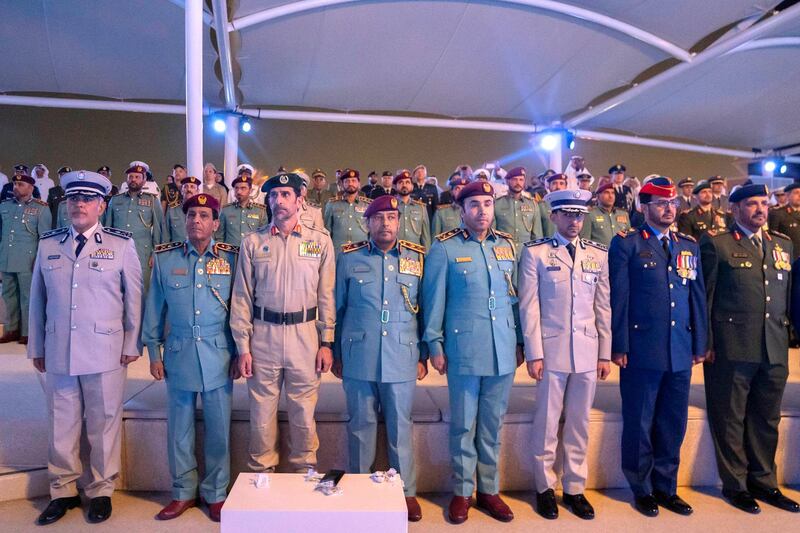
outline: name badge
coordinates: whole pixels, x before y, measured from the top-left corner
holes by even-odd
[[[188,269],[184,268],[176,268],[172,269],[171,274],[176,275],[180,275],[184,276],[188,274]]]
[[[471,262],[473,261],[472,257],[456,257],[455,260],[456,263],[464,263]]]
[[[320,243],[316,241],[310,240],[308,241],[302,241],[299,246],[299,255],[302,257],[308,257],[317,258],[321,257],[322,247]]]
[[[501,247],[495,247],[493,248],[495,256],[498,261],[515,261],[514,253],[511,247],[503,246]]]
[[[549,266],[545,269],[548,271],[560,271],[562,267],[558,266]]]
[[[48,260],[55,260],[60,258],[62,256],[59,254],[55,254],[57,255],[50,255],[48,256]]]
[[[109,249],[101,249],[96,250],[90,254],[90,258],[95,259],[114,260],[114,251]]]
[[[399,261],[399,273],[404,274],[408,274],[420,277],[422,276],[422,264],[418,261],[412,259],[401,257]]]
[[[212,275],[231,275],[231,268],[230,263],[226,260],[222,258],[215,258],[208,261],[206,265],[206,270],[207,274]]]

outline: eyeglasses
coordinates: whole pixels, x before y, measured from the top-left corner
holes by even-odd
[[[678,209],[681,204],[679,200],[675,199],[676,200],[666,200],[649,202],[649,205],[654,206],[660,209],[665,209],[668,207],[672,207]]]

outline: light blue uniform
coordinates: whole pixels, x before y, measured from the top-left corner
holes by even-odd
[[[481,243],[463,226],[439,235],[428,254],[423,282],[424,340],[431,356],[445,354],[447,358],[447,372],[451,414],[450,431],[450,454],[455,476],[454,492],[458,496],[470,497],[475,487],[474,477],[477,469],[477,491],[487,494],[497,494],[499,489],[497,462],[500,443],[499,437],[516,366],[516,345],[523,343],[518,319],[518,301],[514,287],[516,268],[514,244],[509,234],[492,230]]]
[[[162,221],[161,238],[164,243],[179,242],[185,241],[187,237],[186,232],[186,219],[182,209],[182,204],[178,202],[173,205],[168,205]]]
[[[416,496],[416,475],[413,457],[413,426],[411,415],[418,362],[427,359],[420,338],[422,324],[418,298],[423,269],[424,247],[401,239],[394,248],[384,254],[371,240],[345,245],[337,261],[336,298],[337,322],[334,358],[343,362],[343,381],[350,419],[348,425],[350,470],[357,473],[369,473],[374,466],[379,408],[384,417],[388,439],[389,464],[399,472],[404,482],[404,492],[407,497]]]
[[[127,192],[118,194],[111,198],[104,216],[103,222],[104,226],[117,228],[131,233],[135,244],[140,263],[146,291],[150,278],[150,259],[155,246],[162,242],[162,223],[163,213],[159,199],[157,195],[145,191],[141,191],[132,195]]]
[[[230,433],[232,382],[228,371],[236,352],[228,323],[231,293],[238,249],[225,243],[212,242],[202,257],[189,242],[174,242],[156,247],[151,286],[147,296],[142,335],[143,342],[147,347],[152,363],[161,359],[161,344],[165,347],[163,359],[169,400],[168,417],[168,453],[174,500],[188,500],[196,497],[198,485],[197,464],[195,457],[195,406],[198,393],[202,396],[204,424],[205,477],[200,485],[200,494],[209,504],[225,500],[230,477]],[[164,325],[167,321],[170,325],[166,340]]]

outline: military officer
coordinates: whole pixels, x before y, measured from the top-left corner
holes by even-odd
[[[318,443],[314,415],[321,374],[332,366],[335,316],[335,261],[332,241],[325,230],[307,227],[299,221],[301,178],[294,173],[272,176],[261,188],[267,195],[273,215],[271,223],[245,236],[242,242],[232,300],[230,325],[237,348],[240,373],[247,379],[250,401],[250,439],[248,467],[254,471],[271,471],[277,466],[279,449],[277,409],[282,388],[286,394],[290,430],[288,463],[294,472],[302,472],[315,465]]]
[[[772,191],[773,203],[773,208],[778,208],[786,206],[788,202],[788,195],[784,187],[780,187]]]
[[[462,523],[467,519],[477,471],[477,505],[499,521],[513,520],[513,513],[498,495],[499,483],[497,465],[501,430],[516,367],[523,362],[521,330],[516,319],[518,304],[514,283],[516,272],[516,257],[512,236],[492,229],[494,214],[494,190],[489,182],[475,181],[464,187],[457,200],[462,209],[463,226],[438,235],[427,257],[422,296],[424,335],[432,365],[441,374],[447,374],[451,417],[449,436],[451,463],[455,476],[454,495],[447,510],[451,522]]]
[[[81,505],[76,483],[81,476],[80,442],[84,417],[89,446],[90,482],[83,489],[90,500],[87,518],[92,523],[105,521],[111,514],[111,496],[120,470],[122,407],[127,365],[141,355],[142,276],[140,263],[129,232],[103,227],[99,220],[105,206],[103,198],[111,189],[111,181],[97,173],[82,170],[65,174],[62,179],[72,226],[50,231],[42,236],[33,270],[30,316],[30,338],[27,354],[39,372],[46,372],[45,387],[49,416],[49,446],[48,467],[51,501],[36,522],[41,525],[57,521],[70,509]]]
[[[21,344],[27,344],[28,338],[29,300],[31,288],[32,272],[40,237],[51,229],[51,216],[47,203],[32,197],[35,180],[26,174],[16,173],[11,179],[13,186],[13,197],[0,203],[0,271],[2,275],[2,295],[6,310],[6,321],[4,325],[4,334],[0,339],[0,343],[7,343],[17,341]]]
[[[594,509],[584,495],[588,467],[586,457],[589,429],[589,414],[594,398],[597,378],[604,380],[610,372],[611,338],[611,316],[607,248],[601,244],[579,238],[591,193],[584,190],[564,190],[549,194],[545,199],[551,207],[551,218],[557,230],[553,237],[525,243],[519,270],[520,316],[525,344],[528,375],[538,381],[533,437],[534,475],[537,494],[537,511],[545,518],[556,519],[558,512],[554,490],[557,480],[554,468],[558,444],[559,422],[564,416],[562,444],[564,452],[563,500],[578,517],[585,519],[594,519]]]
[[[407,170],[401,170],[393,177],[393,185],[397,193],[399,216],[399,223],[398,238],[419,244],[426,248],[430,246],[431,235],[430,220],[426,205],[423,201],[412,198],[413,185],[411,179],[411,173]]]
[[[232,183],[235,198],[235,202],[227,204],[222,210],[219,219],[219,226],[215,236],[216,240],[227,243],[238,247],[245,235],[266,224],[267,220],[266,206],[251,200],[253,184],[252,176],[246,172],[242,172]]]
[[[680,194],[678,198],[680,202],[679,214],[690,209],[696,205],[696,201],[693,195],[694,193],[695,183],[692,177],[686,177],[678,182],[678,187],[680,190]]]
[[[609,182],[598,187],[596,195],[597,201],[597,206],[590,208],[586,216],[581,233],[582,237],[608,246],[616,233],[627,232],[631,225],[628,212],[614,206],[615,194],[613,185]]]
[[[609,252],[612,317],[612,361],[620,367],[620,386],[623,421],[622,444],[622,470],[634,494],[636,509],[646,516],[657,516],[659,505],[682,515],[692,514],[692,508],[676,494],[680,447],[686,430],[692,364],[701,363],[705,355],[707,338],[707,318],[704,282],[699,263],[699,249],[694,238],[671,231],[679,204],[675,187],[669,179],[658,175],[643,186],[638,194],[646,224],[614,237]]]
[[[384,195],[370,204],[365,214],[370,232],[370,240],[346,245],[337,260],[336,298],[337,322],[333,372],[342,379],[348,405],[349,459],[350,470],[357,473],[369,473],[374,466],[379,409],[386,422],[390,466],[399,472],[403,480],[409,521],[421,520],[421,509],[416,499],[416,475],[413,454],[413,426],[411,415],[416,380],[424,378],[427,373],[426,353],[420,342],[421,320],[419,293],[423,270],[424,248],[415,243],[397,239],[399,224],[399,202],[394,196]]]
[[[52,223],[53,229],[57,229],[67,227],[71,224],[71,222],[66,202],[66,197],[58,204],[56,212],[56,216]]]
[[[59,226],[55,225],[57,219],[57,213],[59,204],[64,200],[64,190],[61,181],[62,175],[72,172],[72,168],[68,166],[63,166],[58,169],[57,174],[59,183],[51,187],[46,200],[51,213],[54,228]]]
[[[230,479],[230,433],[232,382],[239,370],[234,360],[236,352],[228,323],[230,300],[238,248],[229,244],[214,241],[213,234],[218,227],[219,203],[214,197],[201,193],[188,197],[184,203],[186,241],[162,244],[155,248],[153,276],[147,296],[142,331],[142,340],[149,353],[151,375],[157,380],[166,379],[168,398],[168,433],[167,446],[172,484],[172,501],[158,513],[157,518],[163,520],[176,518],[189,508],[195,506],[198,487],[197,463],[195,457],[195,408],[198,394],[202,397],[204,426],[205,475],[200,485],[200,496],[209,507],[211,519],[218,522]],[[170,326],[166,336],[164,326],[167,321]]]
[[[785,191],[789,201],[784,205],[770,210],[768,217],[768,222],[769,228],[782,233],[789,237],[792,241],[793,245],[793,261],[800,257],[800,183],[795,182],[785,186]]]
[[[293,171],[301,177],[303,184],[301,188],[301,194],[302,204],[299,213],[299,217],[301,222],[306,225],[318,229],[325,229],[322,210],[317,206],[310,204],[306,201],[309,185],[309,177],[302,169],[298,169]]]
[[[327,202],[334,196],[332,192],[328,190],[326,173],[320,169],[315,169],[311,176],[312,181],[307,198],[307,202],[323,210],[324,214]]]
[[[700,239],[704,233],[725,231],[732,221],[732,217],[726,212],[713,206],[713,197],[710,183],[703,179],[694,187],[693,192],[695,199],[695,206],[687,211],[681,212],[678,218],[678,229],[683,233],[690,235],[696,239]]]
[[[428,172],[425,165],[420,164],[415,167],[412,172],[413,189],[411,194],[412,198],[423,202],[427,208],[428,220],[431,220],[434,212],[439,202],[439,192],[436,185],[427,182]]]
[[[545,202],[538,203],[543,237],[548,237],[553,235],[555,229],[550,219],[550,206]],[[566,177],[562,174],[553,173],[546,175],[545,180],[548,192],[553,192],[567,189],[567,182]]]
[[[778,488],[775,458],[783,392],[788,376],[789,308],[792,243],[786,235],[762,229],[767,220],[768,192],[765,185],[746,185],[733,192],[729,198],[735,222],[729,231],[704,237],[702,244],[702,264],[707,286],[710,322],[709,349],[704,370],[708,415],[724,497],[733,505],[747,512],[758,513],[760,509],[755,498],[791,512],[800,512],[800,505],[784,496]]]
[[[511,234],[514,241],[518,257],[521,252],[523,242],[538,239],[543,236],[539,206],[524,189],[526,178],[526,169],[522,167],[516,167],[509,170],[505,176],[505,181],[508,188],[508,194],[497,199],[495,205],[495,225],[498,230]]]
[[[371,201],[367,198],[359,195],[359,172],[354,169],[345,169],[339,178],[339,182],[342,192],[329,200],[325,207],[324,216],[324,222],[332,240],[336,254],[340,252],[341,245],[353,242],[359,242],[367,238],[367,230],[362,216]]]
[[[725,179],[721,176],[711,176],[708,180],[711,186],[713,196],[712,203],[712,207],[727,212],[730,210],[728,197],[725,193]]]
[[[381,196],[388,195],[394,196],[398,193],[393,187],[394,174],[389,171],[384,171],[380,179],[380,186],[375,187],[370,193],[369,198],[373,200]]]
[[[163,216],[158,195],[143,191],[146,168],[140,164],[136,164],[126,169],[126,178],[127,190],[112,197],[104,216],[104,225],[130,232],[134,241],[141,266],[142,274],[145,281],[145,290],[149,283],[152,260],[152,252],[155,246],[162,241],[161,233]]]
[[[200,182],[198,178],[191,176],[187,176],[182,179],[180,183],[180,195],[176,196],[172,196],[168,204],[162,223],[162,239],[165,243],[176,242],[183,242],[186,238],[186,221],[183,209],[183,203],[190,198],[198,193]]]
[[[461,209],[456,200],[459,193],[469,182],[466,178],[457,173],[452,176],[450,180],[450,188],[449,193],[453,203],[439,204],[432,223],[432,233],[436,235],[455,228],[461,226]]]

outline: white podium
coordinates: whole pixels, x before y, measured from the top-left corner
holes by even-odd
[[[401,483],[374,483],[367,474],[345,474],[339,483],[344,493],[328,496],[314,489],[315,483],[304,481],[304,474],[269,474],[269,487],[256,488],[254,484],[257,475],[252,473],[242,473],[238,477],[223,507],[221,517],[221,533],[253,532],[308,533],[312,532],[337,533],[377,532],[386,533],[406,533],[408,529],[407,511]]]

